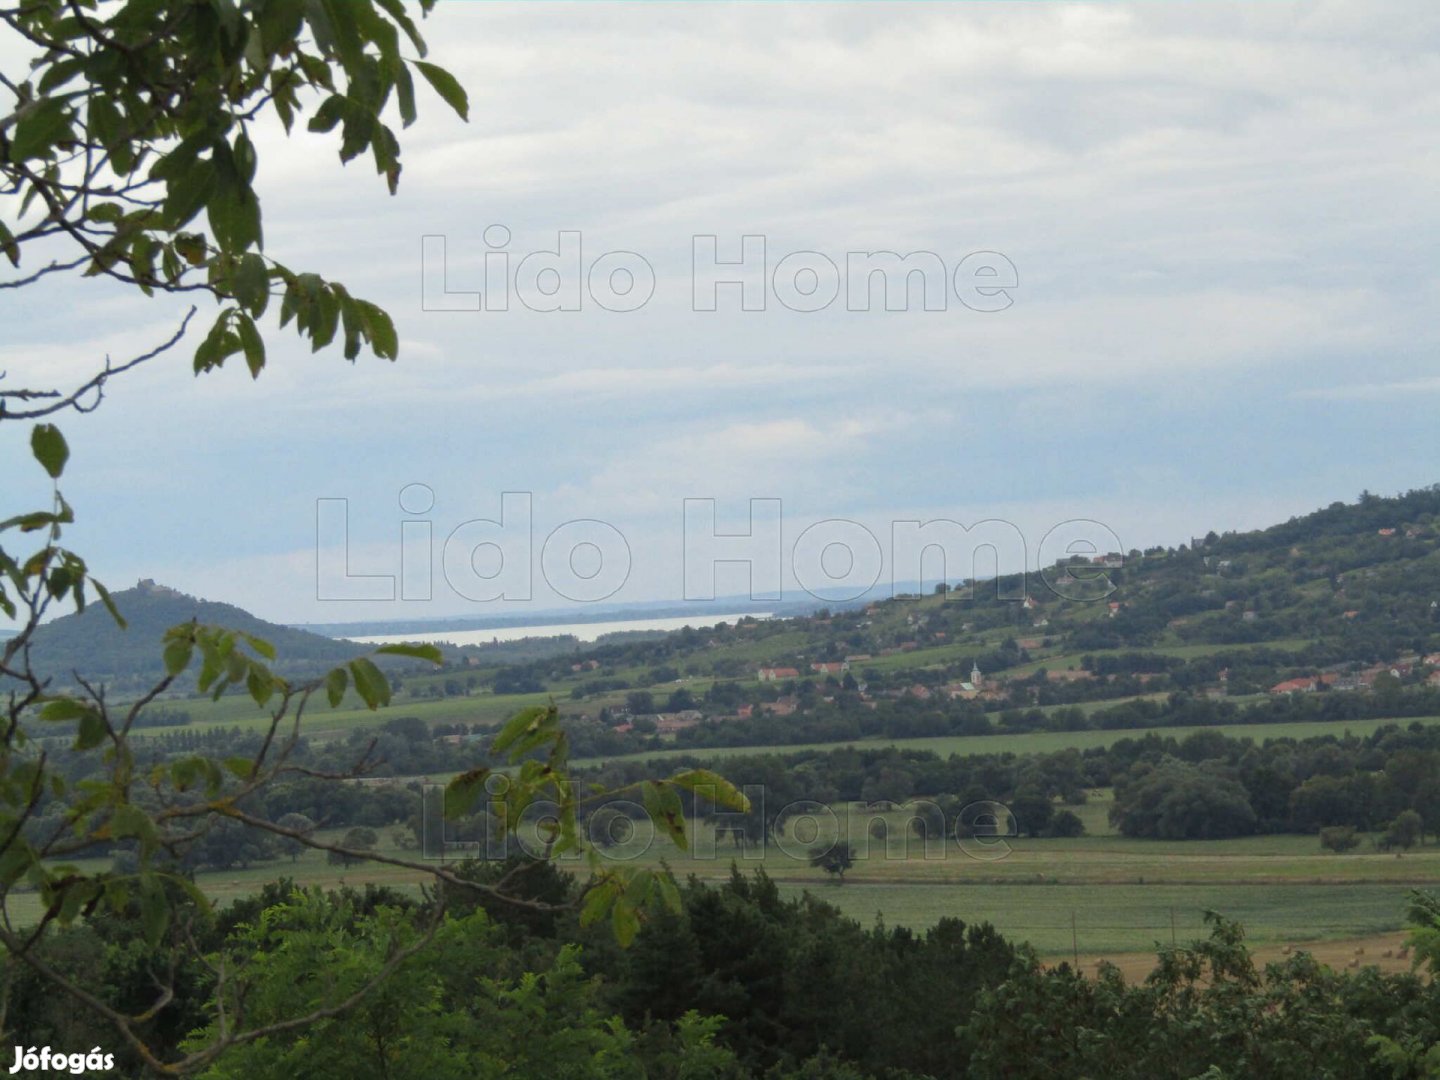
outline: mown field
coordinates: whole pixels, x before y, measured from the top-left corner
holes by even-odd
[[[1046,753],[1070,748],[1083,749],[1108,746],[1123,738],[1140,738],[1152,733],[1180,739],[1200,731],[1217,732],[1232,738],[1251,738],[1258,742],[1272,738],[1302,739],[1326,735],[1367,735],[1388,724],[1438,723],[1440,716],[1398,720],[1378,719],[1350,721],[1307,722],[1288,724],[1240,724],[1054,732],[1008,733],[989,735],[921,737],[909,739],[873,740],[849,745],[890,746],[929,751],[945,756],[952,754],[1023,753]],[[650,751],[632,757],[636,760],[661,760],[686,754],[721,760],[727,757],[834,749],[841,744],[801,744],[704,749],[682,749]],[[597,764],[600,758],[576,763]]]
[[[1440,885],[1440,845],[1431,844],[1399,856],[1377,852],[1368,844],[1343,856],[1322,851],[1313,837],[1286,835],[1215,841],[1163,842],[1126,839],[1109,831],[1108,792],[1100,791],[1078,810],[1091,834],[1080,838],[976,843],[923,843],[907,828],[910,810],[873,814],[848,806],[790,823],[785,837],[765,850],[740,850],[704,824],[691,823],[692,843],[684,852],[640,822],[632,839],[603,853],[617,863],[656,866],[663,860],[679,876],[721,882],[738,866],[744,873],[761,866],[791,896],[807,890],[862,921],[924,928],[947,916],[993,924],[1008,936],[1030,942],[1043,956],[1061,958],[1075,951],[1088,958],[1149,952],[1156,944],[1202,936],[1204,912],[1211,909],[1242,921],[1252,942],[1265,945],[1371,938],[1401,929],[1407,890]],[[304,885],[383,884],[416,891],[425,878],[420,872],[374,864],[346,867],[331,865],[316,851],[297,859],[198,874],[197,881],[212,901],[222,905],[285,875]],[[807,862],[811,845],[844,833],[857,848],[857,861],[841,885]],[[414,859],[418,852],[400,846],[398,828],[381,829],[381,851]],[[22,923],[40,914],[33,896],[12,897],[11,918]],[[888,837],[871,837],[871,822],[883,821]],[[584,865],[568,863],[579,874]]]
[[[785,840],[763,852],[738,850],[697,825],[689,852],[643,833],[606,856],[656,866],[662,859],[679,875],[719,882],[732,868],[763,867],[789,895],[808,890],[860,920],[923,928],[946,916],[992,924],[1049,957],[1145,954],[1158,944],[1200,936],[1205,910],[1215,910],[1243,921],[1252,942],[1267,948],[1291,943],[1372,940],[1401,928],[1408,888],[1440,885],[1440,846],[1432,845],[1398,856],[1376,852],[1368,842],[1345,856],[1322,852],[1313,836],[1279,836],[1173,843],[1132,840],[1113,834],[1108,823],[1108,792],[1098,792],[1075,810],[1086,824],[1087,836],[1068,840],[1022,840],[1009,843],[1004,853],[963,851],[953,842],[926,848],[908,831],[906,813],[882,814],[889,837],[871,838],[871,816],[838,807],[835,818],[794,822]],[[1152,733],[1179,739],[1204,731],[1257,740],[1370,734],[1387,723],[1414,723],[1410,719],[961,736],[867,741],[851,745],[899,747],[948,754],[1030,753],[1101,747]],[[501,721],[521,707],[556,700],[570,707],[592,709],[623,692],[572,704],[558,685],[543,694],[431,698],[417,692],[428,684],[416,679],[390,708],[375,714],[350,699],[334,710],[318,702],[305,718],[305,731],[314,738],[337,737],[395,716],[415,716],[429,723]],[[305,885],[381,883],[415,891],[425,878],[420,872],[376,865],[339,868],[312,851],[297,859],[198,875],[202,889],[221,905],[286,874]],[[246,697],[232,696],[218,702],[178,701],[171,704],[189,710],[197,723],[256,729],[269,722]],[[862,854],[840,885],[807,863],[808,846],[843,830]],[[835,750],[836,744],[654,750],[638,757],[663,761],[686,753],[722,763],[734,756]],[[415,857],[401,847],[396,829],[382,830],[382,850]],[[11,911],[18,922],[36,916],[32,898],[20,896]],[[702,676],[684,679],[685,686],[701,693],[711,680]],[[944,661],[960,646],[938,648],[933,660]],[[928,658],[911,652],[902,662],[913,665]],[[1065,657],[1048,657],[1035,666],[1063,664]],[[1211,646],[1176,647],[1197,655]],[[1115,703],[1087,703],[1087,711]]]

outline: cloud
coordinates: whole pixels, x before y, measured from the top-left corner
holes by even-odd
[[[401,194],[391,199],[366,164],[334,166],[335,137],[258,131],[268,253],[291,265],[331,274],[393,312],[402,335],[401,361],[346,364],[269,327],[271,366],[257,383],[239,368],[196,380],[182,350],[115,386],[105,409],[73,424],[82,524],[140,576],[165,577],[163,564],[283,598],[296,572],[275,553],[301,549],[313,531],[313,499],[336,494],[368,499],[356,536],[379,545],[395,526],[394,492],[418,478],[436,488],[438,519],[490,504],[501,490],[533,490],[548,519],[611,515],[664,560],[687,494],[739,500],[768,492],[821,517],[963,502],[967,508],[1156,500],[1155,522],[1221,521],[1302,472],[1314,503],[1385,483],[1402,466],[1364,449],[1376,441],[1359,409],[1342,437],[1317,438],[1326,402],[1422,398],[1435,390],[1437,167],[1429,148],[1440,113],[1440,8],[1420,0],[1391,4],[1384,20],[1352,0],[1296,4],[798,5],[576,7],[440,4],[428,24],[434,60],[455,70],[471,91],[472,122],[462,125],[422,86],[422,120],[405,132]],[[946,312],[788,312],[768,287],[765,312],[691,310],[691,237],[710,232],[731,259],[743,234],[764,234],[771,265],[791,251],[932,251],[951,269],[971,250],[1004,251],[1021,272],[1010,310],[981,315],[951,299]],[[655,299],[638,313],[436,312],[421,308],[421,236],[446,234],[458,288],[476,288],[486,225],[510,227],[512,262],[578,228],[588,257],[619,248],[642,253],[656,269]],[[118,357],[169,332],[174,305],[133,303],[102,282],[0,295],[7,331],[0,360],[10,386],[65,379],[108,351]],[[1429,445],[1425,420],[1389,417],[1392,444]]]
[[[1368,401],[1407,397],[1411,395],[1440,393],[1440,377],[1433,376],[1387,382],[1369,383],[1358,383],[1336,386],[1299,388],[1291,393],[1294,398],[1329,401]]]

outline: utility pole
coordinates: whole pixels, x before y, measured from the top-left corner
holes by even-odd
[[[1078,937],[1076,925],[1076,915],[1072,909],[1072,950],[1075,968],[1078,973],[1079,969],[1078,944]]]

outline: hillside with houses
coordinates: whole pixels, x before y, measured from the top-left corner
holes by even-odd
[[[898,737],[1318,718],[1336,719],[1440,713],[1440,491],[1433,487],[1390,498],[1365,495],[1260,531],[1206,535],[1177,546],[1077,556],[1025,576],[940,583],[927,592],[784,619],[756,619],[644,637],[607,640],[519,663],[499,663],[478,649],[452,652],[449,672],[407,683],[415,692],[462,686],[465,696],[548,693],[580,736],[604,736],[610,753],[622,747],[750,745]]]

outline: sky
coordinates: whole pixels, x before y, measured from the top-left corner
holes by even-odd
[[[256,382],[239,366],[196,379],[181,352],[115,382],[102,409],[62,422],[74,453],[64,489],[81,521],[69,538],[113,588],[148,578],[290,623],[514,612],[693,596],[713,562],[744,552],[789,600],[808,586],[900,578],[896,521],[1005,522],[1002,567],[1054,553],[1055,535],[1122,550],[1185,542],[1204,531],[1261,527],[1368,490],[1388,494],[1440,481],[1435,427],[1439,233],[1440,7],[1418,2],[842,4],[477,4],[443,0],[425,25],[432,55],[469,89],[468,124],[422,89],[420,122],[402,135],[404,174],[394,198],[363,160],[341,169],[334,136],[257,132],[267,255],[335,278],[393,313],[403,341],[398,363],[311,353],[288,331],[267,327],[272,364]],[[163,340],[187,305],[173,297],[147,301],[90,279],[4,294],[0,365],[13,383],[58,383]],[[939,272],[886,303],[849,264],[874,252],[918,253]],[[16,424],[0,435],[8,512],[46,497]],[[738,562],[711,574],[716,594],[745,592],[752,581]],[[764,238],[764,263],[738,268],[745,236]],[[759,524],[751,545],[710,536],[747,529],[754,498]],[[684,500],[712,500],[687,535]]]

